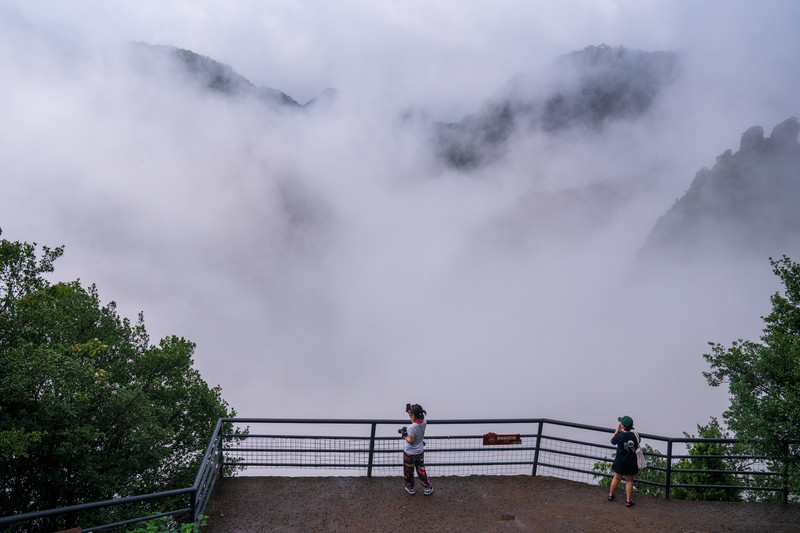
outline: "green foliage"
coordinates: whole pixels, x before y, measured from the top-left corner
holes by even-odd
[[[17,298],[44,287],[48,284],[42,275],[53,271],[53,262],[63,254],[63,246],[53,249],[43,246],[41,258],[37,260],[35,251],[37,243],[11,242],[0,238],[0,312],[5,312]],[[3,232],[0,228],[0,236]]]
[[[182,533],[199,533],[201,527],[205,526],[207,522],[207,516],[200,515],[197,522],[179,524],[169,517],[162,517],[144,522],[143,524],[130,531],[130,533],[171,533],[175,532]]]
[[[53,271],[52,263],[63,251],[44,248],[41,259],[36,258],[35,245],[0,240],[0,488],[0,516],[191,486],[217,418],[236,416],[221,397],[219,387],[209,387],[192,365],[195,344],[176,336],[164,338],[156,346],[150,343],[141,313],[135,324],[117,314],[114,302],[102,307],[96,287],[85,288],[77,281],[50,285],[42,275]],[[94,514],[92,520],[114,519],[119,507]],[[74,525],[81,517],[69,516],[67,525]]]
[[[19,428],[0,431],[0,459],[12,459],[15,457],[28,457],[28,448],[33,444],[40,441],[43,435],[43,432],[27,432],[23,429]]]
[[[741,501],[741,489],[717,488],[702,487],[701,485],[741,485],[740,478],[728,472],[742,470],[745,466],[735,458],[738,453],[739,443],[709,442],[697,442],[688,444],[688,453],[691,457],[674,462],[672,469],[672,484],[693,485],[697,487],[676,487],[671,492],[671,497],[677,499],[713,501]],[[706,439],[727,439],[731,437],[721,428],[717,419],[712,417],[711,422],[705,426],[697,425],[699,438]],[[686,438],[696,438],[687,434]]]
[[[704,355],[712,370],[703,374],[712,386],[728,385],[731,403],[723,415],[728,426],[748,447],[752,453],[766,456],[775,470],[786,472],[788,487],[800,488],[800,374],[800,265],[783,256],[780,260],[770,260],[774,272],[784,284],[784,294],[776,293],[771,297],[772,311],[767,317],[762,317],[765,323],[760,343],[740,339],[727,348],[711,342],[712,353]]]

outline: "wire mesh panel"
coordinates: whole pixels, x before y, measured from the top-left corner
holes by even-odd
[[[172,497],[189,494],[191,506],[161,513],[159,517],[191,512],[196,515],[203,512],[219,475],[263,468],[272,469],[271,475],[400,476],[403,468],[403,441],[397,433],[406,420],[308,419],[279,419],[221,418],[218,423],[193,486],[166,492],[78,505],[81,510],[106,508],[133,502],[158,501],[169,508]],[[425,438],[425,460],[428,473],[434,476],[505,475],[542,475],[595,484],[608,482],[616,447],[610,444],[612,429],[548,419],[481,419],[477,420],[441,420],[430,422]],[[751,455],[747,446],[736,448],[739,442],[733,439],[675,438],[643,433],[642,446],[649,464],[636,478],[637,486],[653,495],[690,499],[759,500],[791,502],[799,500],[796,486],[791,486],[785,460]],[[75,506],[0,518],[0,526],[34,520],[75,511]],[[269,428],[270,434],[251,434],[247,423]],[[229,424],[233,433],[219,434],[221,424]],[[134,518],[137,522],[154,516]]]
[[[331,470],[355,470],[354,475],[364,475],[370,465],[370,439],[366,437],[324,437],[293,435],[249,435],[235,443],[226,444],[223,450],[227,458],[226,462],[240,467],[255,468],[269,468],[283,470],[277,474],[295,475],[298,469]],[[317,472],[312,475],[321,474]]]
[[[535,438],[526,437],[520,445],[496,446],[483,445],[481,436],[449,437],[434,437],[425,437],[425,463],[428,474],[434,476],[499,475],[531,474],[535,447]],[[380,446],[376,445],[376,459],[372,470],[378,475],[402,475],[402,441],[393,443],[389,441],[381,442]]]
[[[370,439],[363,437],[293,436],[262,435],[249,435],[235,443],[227,443],[223,449],[230,462],[250,468],[259,467],[277,467],[342,469],[367,468],[370,454]]]
[[[588,483],[598,483],[595,465],[608,457],[613,457],[613,449],[610,445],[581,442],[560,438],[542,437],[537,474]]]
[[[504,475],[531,474],[534,460],[536,441],[535,436],[521,436],[519,443],[511,444],[489,445],[484,444],[482,437],[454,437],[432,438],[426,449],[426,461],[431,465],[428,470],[439,475]]]

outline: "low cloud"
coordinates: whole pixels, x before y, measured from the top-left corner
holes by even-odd
[[[271,46],[290,40],[278,56],[200,36],[206,10],[165,13],[160,23],[142,7],[125,38],[182,46],[231,65],[258,84],[283,90],[302,103],[333,85],[340,95],[332,104],[298,113],[278,111],[250,98],[232,98],[198,89],[161,62],[146,76],[113,47],[98,47],[98,32],[86,43],[72,34],[39,36],[20,28],[2,38],[7,75],[0,94],[7,110],[0,132],[0,155],[4,161],[2,237],[67,247],[54,277],[96,283],[103,299],[115,299],[125,317],[143,310],[152,339],[176,333],[197,343],[196,366],[242,416],[400,417],[406,401],[423,403],[433,417],[541,416],[608,425],[624,412],[633,415],[643,430],[675,435],[720,414],[727,404],[725,391],[708,388],[701,374],[706,342],[756,337],[776,285],[766,257],[727,265],[683,265],[641,273],[633,267],[636,254],[655,222],[689,186],[696,172],[727,148],[737,148],[740,134],[753,123],[769,127],[795,113],[797,80],[785,72],[758,70],[781,85],[731,86],[729,81],[746,79],[739,66],[715,64],[706,49],[679,50],[686,69],[641,119],[615,121],[599,131],[575,128],[554,135],[531,131],[511,138],[501,158],[469,171],[454,170],[437,159],[426,123],[402,120],[403,110],[424,107],[435,121],[459,120],[517,73],[525,56],[542,71],[559,54],[627,36],[643,41],[642,31],[620,31],[620,24],[644,9],[612,3],[593,34],[579,12],[571,41],[548,32],[537,48],[499,45],[500,35],[475,36],[467,44],[474,56],[461,55],[439,12],[437,26],[382,7],[360,12],[366,28],[303,67],[310,55],[346,32],[346,19],[322,8],[295,34],[298,19],[274,18]],[[460,36],[471,27],[510,28],[509,35],[522,37],[520,22],[503,17],[521,5],[508,1],[485,20],[453,10]],[[263,11],[253,6],[225,12],[248,33]],[[660,27],[649,50],[680,44]],[[164,23],[181,14],[197,16],[170,35]],[[19,7],[17,19],[43,25],[42,15]],[[687,47],[703,43],[695,22],[685,21],[695,32],[686,39]],[[384,28],[390,43],[369,53],[359,50],[374,46]],[[737,40],[733,33],[717,38],[718,52]],[[58,52],[65,38],[80,52]],[[751,48],[745,66],[750,69],[760,58]],[[76,29],[87,23],[68,18],[65,24]],[[734,52],[758,45],[748,41]]]

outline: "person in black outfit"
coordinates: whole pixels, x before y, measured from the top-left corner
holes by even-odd
[[[614,476],[611,483],[608,499],[611,502],[614,498],[614,494],[623,477],[625,478],[626,502],[626,506],[629,507],[633,505],[632,497],[634,476],[638,473],[639,470],[635,451],[638,446],[638,441],[633,431],[633,421],[631,417],[626,415],[618,418],[619,423],[610,442],[617,446],[617,452],[612,467],[614,472]]]

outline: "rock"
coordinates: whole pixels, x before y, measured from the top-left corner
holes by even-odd
[[[764,129],[760,126],[752,126],[743,133],[740,143],[739,151],[744,152],[756,149],[761,146],[764,140]]]
[[[792,117],[774,127],[770,136],[770,140],[774,147],[779,150],[787,150],[796,149],[798,145],[797,137],[800,132],[800,124],[797,118]]]

